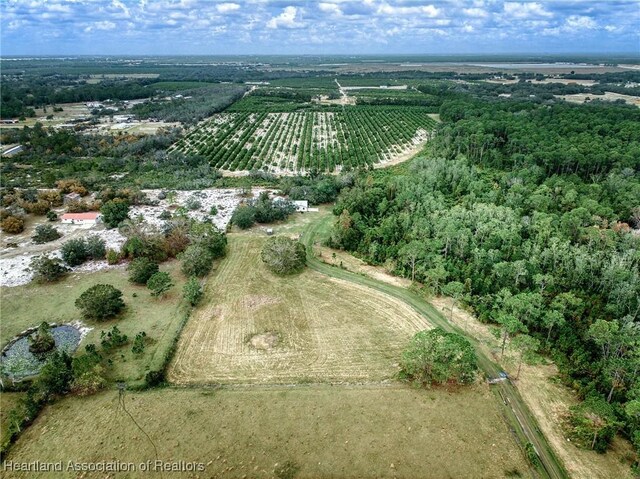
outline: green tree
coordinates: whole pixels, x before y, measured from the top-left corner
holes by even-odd
[[[501,344],[501,356],[504,356],[504,352],[506,347],[507,341],[519,333],[527,332],[528,331],[525,325],[516,317],[510,314],[501,313],[497,318],[497,322],[500,326],[499,333],[502,341]]]
[[[37,244],[41,244],[53,241],[61,237],[61,233],[55,228],[50,225],[44,224],[42,225],[38,225],[35,230],[35,234],[33,235],[32,240]]]
[[[97,284],[85,290],[75,302],[76,307],[80,309],[84,318],[90,320],[102,321],[114,317],[124,308],[125,304],[122,298],[122,292],[111,285],[105,284]]]
[[[172,281],[171,276],[166,272],[156,272],[148,279],[147,284],[148,289],[151,291],[151,295],[155,297],[161,296],[165,296],[169,289],[174,285]]]
[[[188,246],[184,252],[180,254],[179,258],[182,262],[181,271],[187,276],[191,276],[202,277],[207,275],[211,269],[213,265],[214,258],[210,251],[202,244],[193,244]]]
[[[401,377],[405,379],[426,385],[453,382],[460,384],[468,384],[474,381],[478,370],[477,361],[474,348],[468,340],[459,334],[447,332],[440,328],[436,328],[428,331],[421,331],[415,335],[406,351],[402,354],[401,363]]]
[[[241,229],[247,229],[255,224],[255,209],[251,206],[245,205],[241,205],[236,208],[233,214],[231,219],[232,223],[239,227]]]
[[[91,235],[86,238],[86,249],[87,257],[92,260],[101,260],[105,258],[106,254],[106,241],[98,236],[96,235]]]
[[[129,209],[129,205],[128,201],[118,198],[107,202],[101,207],[100,211],[102,215],[102,220],[108,228],[115,228],[123,221],[128,218]]]
[[[451,297],[451,308],[450,312],[451,320],[453,317],[453,310],[456,303],[463,297],[464,293],[464,286],[461,282],[457,281],[454,281],[447,283],[443,289],[444,294]]]
[[[129,273],[129,281],[138,284],[146,284],[150,277],[157,272],[158,272],[159,268],[157,263],[146,257],[139,257],[133,259],[128,266],[127,270]]]
[[[203,294],[203,290],[198,280],[195,276],[191,276],[185,284],[183,290],[183,296],[186,301],[192,306],[196,306],[202,298]]]
[[[302,271],[306,264],[306,250],[304,244],[284,236],[277,236],[269,238],[263,247],[261,253],[261,259],[271,271],[277,274],[284,275],[298,273]]]
[[[46,322],[42,322],[38,328],[37,332],[33,335],[29,336],[29,351],[35,354],[41,354],[52,350],[55,346],[55,340],[51,332],[50,325]]]
[[[66,275],[70,269],[65,266],[59,258],[51,258],[44,255],[35,257],[31,260],[29,268],[33,273],[33,281],[37,283],[44,283],[56,281]]]
[[[511,341],[510,346],[514,347],[519,353],[518,371],[517,369],[516,379],[519,379],[523,362],[526,362],[530,364],[536,361],[538,357],[536,354],[540,347],[540,341],[532,336],[525,334],[520,334]]]
[[[72,239],[65,242],[61,248],[61,254],[64,261],[70,266],[77,266],[82,264],[88,259],[88,255],[86,241],[82,238],[77,239]]]
[[[42,368],[36,382],[36,386],[41,393],[46,397],[57,394],[63,394],[67,392],[73,378],[72,359],[66,352],[54,351],[48,358],[46,363]]]

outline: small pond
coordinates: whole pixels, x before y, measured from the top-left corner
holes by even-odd
[[[0,358],[0,364],[2,373],[12,379],[17,380],[36,375],[40,370],[46,361],[46,356],[39,358],[29,351],[29,336],[28,334],[17,339],[5,350]],[[82,337],[79,329],[70,325],[61,325],[51,327],[51,333],[55,341],[56,349],[60,351],[65,351],[70,354],[75,352]]]

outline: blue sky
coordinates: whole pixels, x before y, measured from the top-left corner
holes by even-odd
[[[1,55],[139,54],[351,54],[383,53],[422,54],[480,53],[543,53],[640,52],[640,0],[591,1],[587,0],[520,1],[472,0],[337,0],[311,1],[281,0],[1,0]]]

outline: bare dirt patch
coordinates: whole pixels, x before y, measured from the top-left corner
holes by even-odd
[[[249,343],[253,348],[260,350],[270,350],[277,346],[279,342],[279,335],[274,332],[266,332],[268,333],[256,334],[250,338]]]

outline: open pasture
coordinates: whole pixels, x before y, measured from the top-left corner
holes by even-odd
[[[58,473],[55,477],[203,478],[369,478],[468,478],[531,477],[525,459],[503,421],[494,399],[485,385],[452,393],[442,390],[425,391],[404,387],[360,387],[303,386],[294,388],[262,388],[230,390],[167,389],[126,393],[126,408],[155,443],[160,461],[201,462],[205,468],[203,472],[159,474],[139,471],[109,475],[102,473]],[[102,460],[139,463],[155,459],[153,446],[118,405],[118,392],[113,390],[88,398],[68,398],[45,409],[40,418],[20,438],[6,459],[16,462],[38,461],[91,462]],[[54,477],[52,473],[14,472],[4,477],[37,478]],[[284,464],[289,464],[290,475],[283,475]]]
[[[416,107],[382,107],[355,107],[337,111],[321,111],[262,113],[253,112],[225,113],[214,115],[172,146],[172,151],[205,156],[215,168],[230,171],[264,169],[277,173],[308,171],[312,169],[323,171],[338,171],[345,166],[355,167],[389,162],[426,141],[435,122],[424,109]]]
[[[401,301],[370,289],[308,271],[294,278],[275,276],[265,268],[259,256],[265,238],[257,235],[231,234],[229,252],[207,284],[203,304],[194,311],[181,336],[175,356],[169,371],[169,380],[178,384],[245,383],[344,382],[348,383],[380,381],[394,377],[401,352],[414,333],[430,327],[426,319]]]

